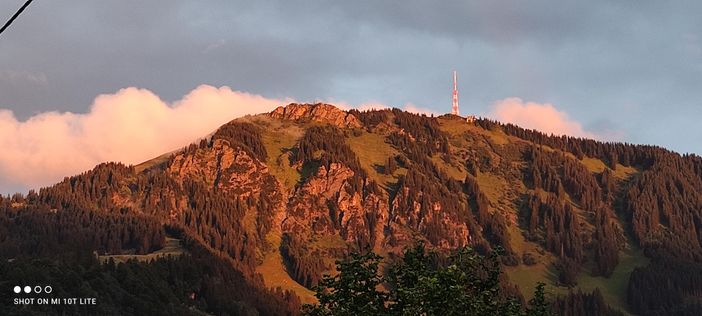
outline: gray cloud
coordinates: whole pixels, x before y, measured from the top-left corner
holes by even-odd
[[[94,96],[130,86],[148,88],[167,100],[176,100],[199,84],[223,85],[273,98],[290,97],[299,100],[331,99],[356,104],[372,101],[399,106],[409,103],[438,112],[446,112],[450,104],[450,70],[459,70],[463,113],[489,114],[492,102],[510,97],[541,103],[550,103],[589,127],[618,131],[625,141],[659,144],[679,151],[702,153],[702,128],[692,120],[701,117],[702,83],[702,21],[698,17],[702,4],[694,1],[675,2],[607,1],[440,1],[204,1],[68,0],[35,2],[0,39],[0,108],[11,109],[20,120],[47,110],[86,112]],[[23,1],[1,1],[0,14],[10,15]]]

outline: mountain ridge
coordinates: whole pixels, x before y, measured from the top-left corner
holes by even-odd
[[[546,282],[554,295],[568,293],[571,286],[593,292],[597,286],[605,302],[623,311],[640,313],[655,309],[633,303],[658,297],[656,290],[640,288],[660,275],[646,269],[658,264],[678,266],[678,261],[697,262],[701,256],[702,162],[698,156],[677,154],[658,147],[613,143],[563,136],[557,137],[485,119],[468,122],[457,116],[428,117],[398,110],[344,111],[328,104],[290,104],[267,113],[239,118],[221,126],[210,138],[136,166],[106,164],[29,195],[25,200],[54,209],[81,209],[99,213],[147,216],[162,224],[179,228],[184,234],[230,264],[256,287],[270,288],[292,306],[300,303],[291,297],[295,293],[304,302],[314,301],[309,290],[326,273],[334,273],[333,262],[352,250],[373,250],[391,260],[418,239],[441,252],[468,245],[482,251],[503,247],[507,279],[527,294],[538,280]],[[694,286],[674,290],[688,299]],[[633,270],[638,278],[625,280]],[[676,300],[668,298],[660,307]]]

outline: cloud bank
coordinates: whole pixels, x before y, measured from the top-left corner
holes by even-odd
[[[488,116],[505,123],[512,123],[528,129],[535,129],[548,134],[563,135],[600,139],[596,133],[586,131],[578,121],[569,118],[566,112],[560,111],[551,104],[547,103],[542,104],[531,102],[525,102],[521,99],[512,97],[497,101],[493,103],[491,111]]]
[[[12,111],[0,109],[0,193],[23,192],[30,188],[37,188],[55,183],[64,177],[88,170],[100,162],[119,161],[128,164],[136,164],[186,145],[210,133],[219,126],[237,117],[269,111],[291,101],[270,99],[224,87],[218,88],[206,85],[201,85],[184,96],[181,100],[168,104],[148,90],[129,87],[112,94],[101,95],[96,98],[89,112],[85,114],[47,112],[35,115],[25,121],[18,121]]]

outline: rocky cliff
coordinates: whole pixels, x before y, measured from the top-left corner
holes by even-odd
[[[349,127],[360,128],[361,124],[357,118],[352,114],[341,110],[332,105],[323,103],[309,104],[300,104],[292,103],[286,106],[281,106],[269,113],[270,117],[278,119],[300,121],[313,121],[333,125],[339,127]]]

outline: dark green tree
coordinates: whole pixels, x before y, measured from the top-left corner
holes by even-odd
[[[470,248],[462,248],[457,250],[448,257],[444,257],[437,253],[427,251],[422,243],[417,244],[405,250],[403,258],[390,266],[388,273],[381,277],[378,273],[378,267],[381,257],[374,254],[352,254],[346,259],[337,262],[338,276],[325,276],[316,289],[319,301],[318,305],[306,305],[303,310],[303,315],[496,315],[535,316],[550,315],[549,306],[545,298],[543,284],[537,286],[535,295],[528,308],[523,307],[519,300],[504,293],[500,283],[501,267],[499,259],[500,250],[494,251],[487,256],[482,256]]]
[[[447,262],[443,265],[432,263],[432,254],[427,254],[422,243],[406,250],[403,259],[392,267],[387,279],[389,286],[393,289],[391,293],[392,303],[391,308],[395,315],[519,315],[521,307],[517,300],[513,298],[503,299],[501,294],[499,252],[495,251],[485,258],[470,248],[461,248],[447,258]]]
[[[543,316],[552,315],[549,304],[546,300],[545,295],[545,284],[541,282],[536,285],[534,296],[529,302],[529,307],[526,314],[529,316]]]
[[[378,275],[378,266],[382,258],[374,253],[361,254],[352,252],[348,258],[336,262],[338,274],[334,276],[325,275],[316,290],[316,296],[320,302],[316,305],[304,305],[303,314],[316,316],[329,315],[348,316],[371,315],[388,315],[388,309],[385,304],[388,297],[386,292],[381,291],[382,278]]]

